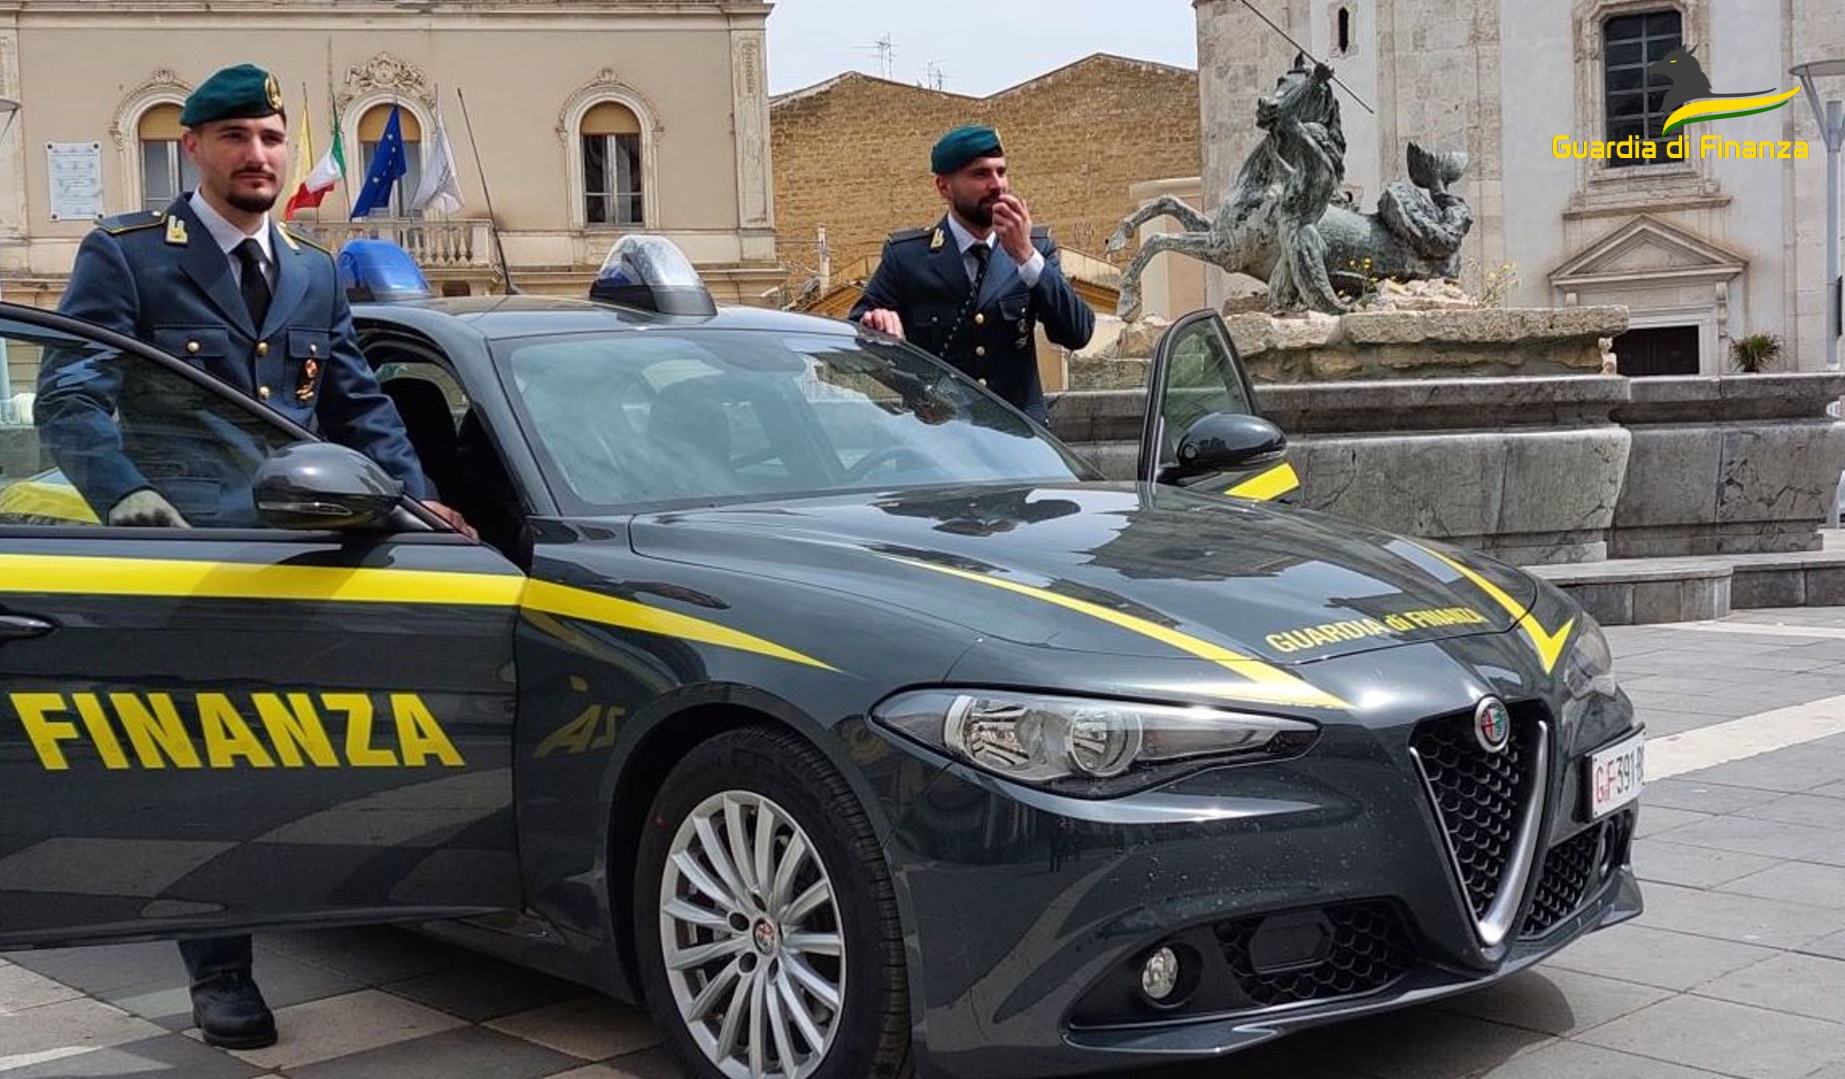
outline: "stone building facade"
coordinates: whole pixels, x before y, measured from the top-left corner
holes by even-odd
[[[817,239],[824,228],[834,278],[850,277],[876,256],[889,230],[933,223],[944,211],[928,171],[929,148],[944,131],[964,123],[987,123],[1000,130],[1017,191],[1029,202],[1035,222],[1049,225],[1061,246],[1100,257],[1108,233],[1135,207],[1129,185],[1172,175],[1195,175],[1199,167],[1198,83],[1195,71],[1098,53],[988,97],[976,98],[850,73],[773,98],[770,108],[779,255],[799,286],[818,273]]]
[[[1658,122],[1663,86],[1646,87],[1641,67],[1674,44],[1691,45],[1716,91],[1743,92],[1793,88],[1792,64],[1845,55],[1845,23],[1836,4],[1791,0],[1473,0],[1460,4],[1407,0],[1272,0],[1262,11],[1333,68],[1365,105],[1341,94],[1348,182],[1368,210],[1385,182],[1406,178],[1406,143],[1468,151],[1472,163],[1459,189],[1476,211],[1463,274],[1477,288],[1486,273],[1510,263],[1518,281],[1508,302],[1531,306],[1625,304],[1634,328],[1618,346],[1624,371],[1715,374],[1729,370],[1729,344],[1757,332],[1780,336],[1788,366],[1816,369],[1824,354],[1824,145],[1804,94],[1777,111],[1692,126],[1690,159],[1629,162],[1556,156],[1553,141],[1606,141]],[[1291,66],[1296,50],[1238,0],[1194,0],[1198,30],[1205,198],[1214,205],[1257,140],[1253,103]],[[1805,159],[1769,160],[1698,153],[1706,134],[1740,144],[1806,142]],[[1822,96],[1845,96],[1833,79]]]
[[[179,105],[196,84],[221,66],[248,60],[272,71],[281,84],[294,133],[310,115],[318,156],[330,142],[336,102],[348,167],[345,186],[295,220],[330,247],[356,235],[381,235],[409,245],[440,290],[450,293],[502,292],[499,247],[516,286],[526,292],[581,295],[613,242],[631,230],[664,233],[689,253],[722,302],[753,301],[783,277],[775,264],[764,37],[770,5],[759,0],[0,0],[0,95],[21,103],[0,144],[0,284],[7,300],[55,304],[93,212],[114,213],[163,204],[191,181],[177,142]],[[354,222],[347,213],[392,106],[398,106],[411,169],[388,211]],[[423,165],[433,153],[438,113],[452,145],[466,206],[451,218],[415,214],[407,205]],[[490,185],[494,220],[490,221],[482,174]]]

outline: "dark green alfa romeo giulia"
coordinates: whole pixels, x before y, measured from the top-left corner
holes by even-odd
[[[0,307],[9,354],[86,355],[117,366],[128,387],[118,422],[157,433],[162,409],[212,415],[249,483],[249,513],[193,529],[105,528],[26,425],[0,441],[0,947],[408,920],[649,1006],[687,1074],[716,1077],[1015,1076],[1101,1071],[1222,1053],[1309,1026],[1472,989],[1641,909],[1630,861],[1642,740],[1598,627],[1558,589],[1483,557],[1225,493],[1255,479],[1272,494],[1285,442],[1251,411],[1248,383],[1215,318],[1189,319],[1161,348],[1139,482],[1111,483],[981,387],[909,347],[831,320],[752,310],[675,315],[606,303],[503,297],[359,306],[358,334],[442,496],[480,528],[481,543],[442,529],[369,463],[147,347],[38,310]]]

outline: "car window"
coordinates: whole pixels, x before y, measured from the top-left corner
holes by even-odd
[[[458,422],[468,409],[469,400],[464,390],[452,374],[435,362],[417,359],[393,359],[376,365],[375,374],[381,385],[387,387],[394,383],[429,382],[447,405],[452,421]]]
[[[644,503],[815,494],[841,490],[1017,480],[1065,480],[1088,474],[1084,466],[1013,411],[929,356],[912,349],[839,335],[659,328],[641,332],[561,335],[496,342],[496,365],[530,441],[562,504],[577,513]]]
[[[1162,460],[1175,460],[1177,440],[1201,417],[1214,413],[1251,414],[1254,410],[1225,341],[1211,320],[1202,320],[1187,328],[1184,335],[1172,343],[1164,398],[1160,405],[1166,424]]]
[[[30,388],[11,395],[0,421],[0,525],[99,526],[128,495],[150,491],[173,507],[190,527],[259,527],[251,492],[254,473],[271,451],[300,437],[262,414],[260,406],[226,394],[207,379],[73,334],[0,318],[0,338],[9,372],[35,372]]]
[[[375,348],[367,351],[373,360],[380,351],[392,358],[376,363],[375,372],[382,390],[391,399],[427,479],[433,484],[439,497],[452,503],[461,497],[467,473],[458,432],[470,408],[469,397],[451,373],[431,360],[399,357],[395,350]]]

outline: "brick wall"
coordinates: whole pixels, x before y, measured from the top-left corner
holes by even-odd
[[[931,224],[945,212],[928,171],[929,149],[944,131],[963,123],[989,123],[1001,132],[1016,190],[1030,203],[1035,224],[1050,225],[1059,244],[1100,256],[1105,238],[1134,206],[1128,186],[1146,180],[1199,175],[1200,157],[1197,75],[1190,70],[1098,54],[986,98],[974,98],[849,73],[815,87],[782,95],[771,102],[771,128],[778,255],[798,288],[818,268],[814,242],[819,226],[827,229],[836,284],[860,259],[877,254],[888,231]]]

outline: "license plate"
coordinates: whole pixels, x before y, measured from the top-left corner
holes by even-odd
[[[1644,736],[1638,734],[1618,744],[1593,754],[1586,763],[1586,776],[1590,819],[1595,820],[1637,799],[1641,792],[1643,780]]]

